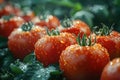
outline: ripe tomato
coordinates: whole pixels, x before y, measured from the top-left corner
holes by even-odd
[[[0,18],[3,16],[14,15],[18,16],[22,14],[22,11],[17,7],[13,7],[12,5],[8,4],[7,5],[3,5],[5,6],[0,10]]]
[[[120,58],[116,58],[114,59],[106,65],[104,69],[103,70],[101,77],[101,79],[99,80],[120,80]]]
[[[72,25],[68,27],[66,28],[64,28],[60,31],[63,32],[67,32],[75,34],[77,36],[79,33],[81,38],[82,37],[84,33],[85,34],[88,36],[90,35],[91,31],[89,26],[84,22],[80,20],[73,20],[75,21],[71,22]],[[73,23],[74,24],[72,24],[72,23]]]
[[[21,17],[27,22],[31,21],[35,16],[34,12],[30,11],[26,12],[28,13],[22,15]]]
[[[56,29],[59,25],[60,27],[60,22],[58,18],[57,17],[52,15],[48,15],[46,21],[47,25],[45,26],[49,27],[47,28],[51,30],[52,29]]]
[[[40,19],[40,21],[38,18],[35,19],[32,21],[35,22],[36,25],[47,28],[50,30],[55,29],[60,26],[60,22],[58,18],[56,16],[50,15],[46,15],[48,16],[44,19]],[[36,20],[36,19],[37,19],[37,23]]]
[[[100,44],[107,49],[110,56],[110,59],[112,59],[118,56],[120,53],[118,54],[116,50],[116,43],[112,40],[110,36],[97,36],[96,38],[96,42]]]
[[[108,33],[107,35],[103,34],[104,35],[98,35],[94,34],[92,36],[94,35],[94,38],[96,35],[96,42],[100,44],[107,49],[110,56],[110,58],[111,60],[117,57],[120,57],[120,33],[115,31],[112,31],[109,33],[107,31],[104,33]]]
[[[103,47],[99,44],[95,43],[94,45],[88,46],[84,45],[83,47],[81,44],[81,46],[77,44],[69,46],[61,53],[59,62],[60,64],[60,68],[63,72],[65,76],[68,80],[90,80],[88,79],[93,80],[99,80],[101,73],[104,67],[109,61],[110,59],[109,60],[109,55],[106,49],[106,48]],[[83,41],[87,39],[85,39],[81,41],[85,42]]]
[[[46,24],[47,25],[45,21],[43,20],[37,20],[40,22],[35,22],[35,25],[45,28],[46,28]],[[34,22],[34,21],[33,20],[33,22]]]
[[[15,16],[9,19],[10,20],[0,19],[0,36],[7,37],[9,36],[12,31],[16,28],[20,27],[25,21],[20,17],[17,17]]]
[[[48,66],[49,64],[56,63],[59,61],[59,57],[62,51],[68,46],[76,43],[76,39],[75,38],[72,34],[68,33],[60,33],[60,35],[52,36],[47,36],[43,37],[36,42],[35,47],[35,52],[37,59],[43,63],[45,65],[43,66]]]
[[[112,31],[110,34],[110,39],[111,37],[112,41],[114,41],[116,45],[115,46],[116,50],[115,54],[116,52],[116,57],[120,57],[120,33],[116,31]]]
[[[43,28],[36,26],[30,24],[30,23],[26,23],[22,25],[23,26],[19,28],[14,30],[11,34],[8,39],[9,39],[8,42],[8,46],[11,51],[15,57],[15,58],[19,58],[22,59],[31,52],[34,51],[34,45],[36,41],[45,35],[46,35],[46,30]]]
[[[119,36],[120,38],[120,33],[116,31],[112,31],[110,34],[110,36],[117,36],[115,37]]]
[[[101,45],[107,49],[110,56],[110,58],[111,60],[117,57],[120,57],[120,33],[116,31],[113,31],[113,28],[108,29],[110,28],[109,27],[103,24],[102,23],[102,28],[101,28],[96,31],[94,30],[96,32],[94,32],[96,36],[96,42],[101,44]]]

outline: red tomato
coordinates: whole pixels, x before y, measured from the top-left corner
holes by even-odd
[[[43,20],[42,20],[38,22],[37,21],[36,25],[42,27],[46,27],[46,22]]]
[[[3,16],[11,15],[15,15],[18,16],[22,14],[22,12],[19,8],[15,7],[14,7],[11,5],[8,4],[4,6],[0,11],[0,18]]]
[[[106,49],[99,44],[95,44],[92,46],[81,46],[77,44],[69,46],[61,53],[61,54],[59,62],[60,64],[60,68],[63,72],[65,76],[67,79],[68,80],[99,80],[101,73],[104,67],[109,61],[109,55]]]
[[[22,59],[31,52],[34,51],[34,45],[38,39],[39,39],[45,35],[46,35],[46,30],[43,28],[29,24],[30,23],[27,23],[23,24],[23,26],[19,28],[14,30],[11,34],[8,39],[9,39],[8,42],[8,46],[11,51],[15,57],[15,58],[19,58]]]
[[[27,12],[27,13],[21,16],[26,22],[31,21],[35,16],[34,12],[30,11]]]
[[[112,31],[110,34],[110,36],[117,36],[115,37],[119,36],[120,38],[120,33],[116,31]]]
[[[80,20],[74,20],[72,26],[65,28],[62,29],[61,32],[67,32],[75,34],[77,36],[79,33],[80,35],[80,37],[82,37],[84,33],[85,34],[88,36],[90,35],[91,31],[89,26],[84,22]]]
[[[7,21],[3,19],[0,19],[0,35],[6,37],[8,37],[10,34],[14,29],[20,27],[25,21],[20,17],[15,17],[17,16],[10,18],[11,19]]]
[[[107,49],[110,56],[110,59],[112,59],[118,56],[118,54],[116,52],[116,45],[114,41],[108,36],[97,36],[96,38],[96,42],[100,44]]]
[[[110,38],[114,41],[116,45],[115,44],[116,52],[117,57],[120,57],[120,33],[116,31],[112,31],[110,34]]]
[[[59,57],[62,51],[68,46],[76,43],[76,39],[75,38],[72,34],[68,33],[60,33],[60,35],[52,36],[47,36],[43,37],[36,42],[35,47],[35,53],[38,60],[44,64],[44,66],[48,66],[50,64],[57,63],[59,61]]]
[[[38,20],[37,18],[37,23],[35,19],[32,21],[35,22],[36,25],[47,28],[50,30],[55,29],[60,26],[60,22],[58,18],[55,16],[51,15],[47,15],[47,17],[43,20],[44,19]]]
[[[101,79],[99,80],[120,80],[120,58],[116,58],[114,59],[106,65],[104,69],[103,70],[101,77]]]
[[[51,30],[52,29],[56,29],[59,25],[60,27],[60,22],[58,18],[57,17],[52,15],[48,15],[46,21],[47,25],[45,26],[49,27],[47,28]]]
[[[107,49],[110,56],[110,58],[111,60],[117,57],[120,57],[120,33],[115,31],[112,31],[110,34],[106,35],[100,35],[102,36],[97,35],[96,38],[96,42],[101,44],[101,45]]]

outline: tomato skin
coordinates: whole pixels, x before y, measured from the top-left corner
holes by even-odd
[[[44,19],[41,19],[41,21],[38,17],[32,20],[33,22],[34,23],[39,26],[41,27],[48,28],[50,30],[55,29],[60,26],[60,22],[58,18],[56,16],[50,15],[46,15],[48,16]]]
[[[115,41],[116,46],[115,44],[116,51],[116,55],[118,55],[115,57],[120,57],[120,33],[116,31],[112,31],[110,34],[110,38],[111,38],[114,43]]]
[[[61,32],[67,32],[75,34],[77,36],[79,33],[81,38],[82,38],[83,34],[86,34],[88,37],[90,35],[91,31],[89,26],[84,22],[80,20],[75,20],[74,19],[73,24],[71,27],[65,28],[62,29]]]
[[[43,20],[40,21],[34,24],[41,27],[45,27],[46,26],[46,22]]]
[[[7,21],[6,21],[3,19],[0,20],[0,35],[4,37],[8,37],[14,29],[20,27],[25,21],[20,17],[14,16],[14,17]]]
[[[101,79],[99,80],[120,80],[120,58],[116,58],[114,59],[106,65],[104,69],[103,70],[101,77]]]
[[[67,33],[60,33],[60,35],[54,36],[47,36],[43,37],[36,42],[35,47],[35,53],[38,60],[44,64],[44,66],[48,66],[50,64],[54,63],[58,63],[59,59],[59,57],[62,51],[68,46],[76,43],[75,37],[71,34]]]
[[[120,33],[116,31],[112,31],[110,34],[110,36],[117,36],[115,37],[119,36],[120,38]]]
[[[46,35],[46,30],[43,28],[41,28],[37,26],[33,26],[31,30],[29,31],[22,31],[22,29],[20,28],[14,30],[11,34],[8,39],[9,39],[8,42],[8,46],[11,51],[13,54],[15,58],[23,59],[23,58],[31,52],[34,51],[34,45],[36,41],[45,35]]]
[[[107,49],[110,56],[110,58],[111,60],[117,57],[120,57],[120,33],[115,31],[112,31],[109,35],[105,35],[101,36],[98,35],[92,34],[92,38],[93,36],[94,35],[94,38],[96,35],[96,42],[100,44]]]
[[[18,16],[22,14],[22,12],[19,8],[15,7],[11,6],[13,5],[8,4],[4,6],[3,9],[0,10],[0,18],[3,16],[13,15]]]
[[[94,46],[81,46],[77,44],[69,46],[61,53],[61,54],[59,62],[60,64],[60,68],[63,72],[65,76],[67,79],[68,80],[90,80],[88,79],[94,80],[98,80],[100,77],[102,70],[107,63],[108,63],[110,59],[109,60],[109,55],[106,49],[99,44],[95,44]]]
[[[108,36],[97,36],[96,42],[100,44],[107,49],[110,56],[110,58],[111,60],[119,55],[116,53],[116,43]]]
[[[49,28],[47,29],[53,30],[51,29],[55,29],[60,26],[60,22],[58,18],[57,17],[52,15],[48,15],[46,21],[47,24],[45,25]]]
[[[28,22],[32,20],[35,16],[34,12],[30,11],[29,12],[21,16],[26,22]]]

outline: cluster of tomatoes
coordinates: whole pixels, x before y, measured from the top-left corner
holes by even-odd
[[[112,30],[110,30],[104,25],[102,26],[104,27],[93,32],[90,28],[86,23],[80,20],[74,20],[68,19],[61,21],[55,16],[48,14],[43,19],[42,15],[38,16],[35,16],[33,12],[29,14],[24,14],[21,10],[17,8],[7,4],[7,5],[3,7],[0,11],[0,36],[8,38],[8,47],[16,59],[20,59],[22,60],[26,55],[30,54],[33,50],[38,61],[42,62],[45,67],[46,67],[51,64],[58,63],[59,63],[60,67],[60,68],[63,72],[63,73],[67,80],[116,80],[120,80],[120,33],[116,31]]]

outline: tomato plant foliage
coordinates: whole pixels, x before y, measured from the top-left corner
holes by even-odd
[[[3,80],[22,80],[20,79],[25,80],[54,80],[52,79],[57,80],[61,80],[63,79],[62,72],[62,70],[61,72],[58,66],[58,64],[51,65],[47,67],[43,67],[42,63],[38,62],[35,58],[35,57],[34,53],[32,53],[26,56],[23,61],[18,60],[20,59],[14,60],[14,59],[11,54],[9,50],[7,49],[2,49],[4,50],[0,50],[0,59],[4,61],[1,61],[0,63],[2,63],[0,70],[0,79]]]

